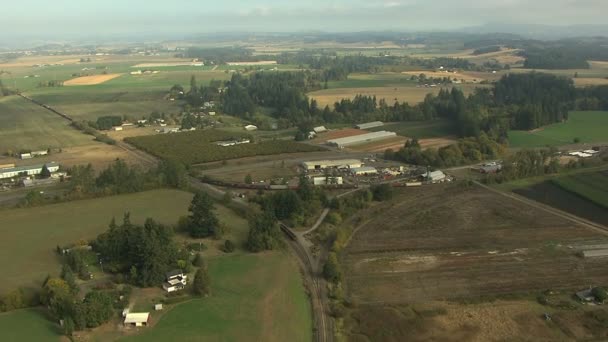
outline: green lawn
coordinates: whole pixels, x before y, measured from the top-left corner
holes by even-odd
[[[214,258],[209,261],[210,276],[212,280],[212,295],[207,298],[194,300],[178,305],[162,317],[156,326],[144,330],[141,334],[125,338],[124,341],[168,341],[175,340],[177,336],[184,341],[312,341],[312,325],[309,301],[305,293],[295,260],[282,252],[261,254],[244,254]]]
[[[0,98],[0,154],[9,151],[17,152],[22,149],[30,150],[53,148],[61,148],[93,144],[92,137],[81,132],[69,126],[67,121],[45,109],[17,96]]]
[[[381,127],[371,129],[371,131],[379,131],[383,130],[395,132],[399,135],[407,137],[414,137],[420,139],[435,138],[448,136],[453,134],[452,124],[446,120],[433,120],[431,121],[403,122],[395,123],[389,123]]]
[[[568,121],[547,126],[533,133],[525,131],[510,131],[509,135],[510,147],[523,148],[564,145],[573,143],[574,138],[579,138],[581,143],[608,142],[608,111],[576,111],[570,113]]]
[[[59,330],[59,326],[47,319],[41,309],[26,309],[0,314],[0,340],[6,342],[32,341],[33,342],[60,341]]]
[[[179,216],[186,215],[192,194],[175,190],[155,190],[141,193],[62,203],[32,208],[4,210],[0,212],[0,270],[3,275],[3,280],[0,284],[0,293],[14,289],[19,286],[39,286],[39,282],[48,274],[53,274],[59,271],[59,264],[55,254],[55,246],[94,238],[106,229],[113,216],[120,220],[125,212],[130,212],[133,222],[143,222],[146,218],[151,217],[163,223],[172,224],[176,222]]]

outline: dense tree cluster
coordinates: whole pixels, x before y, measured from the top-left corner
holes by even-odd
[[[603,84],[602,86],[592,87],[587,87],[576,90],[578,91],[576,104],[576,108],[580,110],[608,110],[608,86]]]
[[[125,214],[122,224],[118,226],[113,220],[109,227],[109,230],[97,237],[93,244],[93,250],[101,255],[106,271],[125,275],[132,284],[145,287],[159,285],[165,280],[165,273],[177,267],[180,254],[173,240],[173,229],[158,223],[151,219],[147,219],[143,226],[131,223],[129,215]]]
[[[490,45],[492,46],[487,46],[478,48],[473,51],[473,55],[478,55],[501,51],[501,47],[498,45]]]
[[[437,149],[429,148],[431,149],[422,150],[416,141],[408,141],[403,148],[397,151],[388,150],[384,153],[386,159],[398,160],[407,163],[426,166],[443,167],[447,167],[475,163],[483,160],[499,158],[504,152],[504,147],[495,141],[489,138],[483,131],[479,136],[459,139],[457,144],[451,145]]]
[[[281,233],[278,222],[273,212],[265,211],[264,212],[251,215],[249,219],[249,226],[250,230],[246,244],[247,249],[252,252],[259,252],[267,250],[274,250],[282,246]]]
[[[91,122],[90,125],[94,128],[100,130],[109,130],[113,127],[117,126],[121,126],[122,122],[122,117],[120,116],[100,116],[102,117],[98,117],[96,122]]]

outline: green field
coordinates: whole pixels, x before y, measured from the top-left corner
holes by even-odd
[[[371,129],[371,131],[381,131],[383,130],[395,132],[401,136],[423,139],[443,137],[454,134],[451,123],[446,120],[434,120],[430,121],[417,121],[409,122],[389,123],[381,127]]]
[[[608,171],[601,171],[603,172],[583,173],[569,176],[554,178],[552,182],[565,190],[575,194],[608,209]]]
[[[581,143],[608,142],[608,111],[577,111],[569,113],[569,121],[546,126],[535,132],[521,131],[510,131],[509,136],[510,146],[516,148],[524,148],[550,146],[555,146],[572,144],[575,138],[579,138]]]
[[[38,287],[40,282],[46,275],[58,272],[59,264],[55,254],[55,246],[77,242],[82,239],[91,239],[106,230],[111,218],[115,217],[120,220],[125,212],[130,212],[133,222],[143,222],[146,218],[151,217],[163,223],[172,224],[176,222],[179,216],[185,215],[192,195],[190,193],[173,190],[156,190],[141,193],[70,202],[25,209],[11,209],[0,212],[0,260],[4,260],[0,267],[4,280],[0,285],[0,293],[14,289],[19,286],[29,286]]]
[[[26,309],[0,314],[0,340],[7,342],[28,341],[44,342],[49,341],[60,342],[60,330],[59,326],[48,320],[42,309]]]
[[[142,334],[125,338],[124,341],[172,341],[179,335],[179,340],[192,341],[198,340],[211,341],[312,341],[312,325],[310,308],[295,261],[281,252],[262,254],[245,254],[212,258],[209,262],[209,269],[212,282],[212,295],[204,299],[198,299],[180,304],[164,315],[155,327],[144,330]]]
[[[53,148],[62,148],[74,146],[81,146],[94,143],[91,136],[86,135],[79,131],[69,126],[67,121],[45,109],[17,96],[0,98],[0,154],[9,151],[17,152],[22,149],[31,150]]]

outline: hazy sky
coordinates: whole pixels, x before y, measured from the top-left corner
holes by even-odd
[[[386,30],[444,30],[489,23],[531,23],[561,25],[582,24],[604,24],[608,10],[608,0],[370,0],[201,0],[40,0],[5,0],[0,6],[4,27],[10,27],[8,33],[34,35],[39,33],[43,35],[73,33],[107,34],[124,33],[201,33],[247,31],[276,31],[289,32],[307,30],[339,31]]]

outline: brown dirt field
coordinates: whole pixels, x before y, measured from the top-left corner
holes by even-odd
[[[368,214],[371,219],[364,224],[353,237],[341,261],[348,295],[353,301],[363,304],[396,304],[539,291],[547,289],[573,289],[590,284],[608,284],[608,269],[604,266],[606,261],[579,258],[571,245],[608,242],[608,237],[574,224],[564,219],[477,187],[468,188],[457,184],[446,184],[399,190],[395,200],[372,208]]]
[[[369,131],[352,128],[344,128],[346,129],[334,130],[319,134],[316,138],[312,140],[312,142],[319,143],[324,143],[328,140],[354,136],[370,133]]]
[[[96,143],[89,145],[63,148],[62,152],[56,153],[46,156],[24,161],[16,161],[16,165],[27,165],[43,163],[54,161],[60,164],[62,167],[67,168],[77,165],[84,165],[91,163],[95,170],[99,171],[105,168],[118,158],[123,160],[130,164],[137,164],[136,160],[124,150],[118,147],[100,143]]]
[[[73,86],[94,85],[100,84],[110,80],[118,77],[123,74],[104,74],[98,75],[78,77],[64,82],[64,86]]]
[[[607,85],[608,83],[608,79],[606,78],[582,78],[578,77],[580,78],[573,78],[573,79],[575,86],[580,87],[590,86]]]
[[[151,135],[158,134],[155,130],[159,127],[132,127],[130,128],[126,128],[121,131],[111,131],[107,132],[108,136],[116,140],[124,140],[125,138],[132,137]]]
[[[11,61],[7,63],[0,63],[0,67],[4,68],[17,67],[27,67],[32,66],[36,64],[78,64],[82,56],[77,55],[73,56],[28,56],[19,58]]]
[[[403,147],[407,139],[406,137],[397,137],[393,138],[382,141],[374,142],[362,145],[356,146],[349,148],[356,151],[369,152],[383,152],[389,149],[398,150]]]
[[[435,87],[431,88],[406,86],[408,87],[380,87],[358,88],[345,88],[327,89],[308,93],[309,97],[316,99],[320,107],[328,106],[332,107],[334,103],[346,98],[352,99],[358,94],[370,96],[376,96],[378,100],[383,99],[392,105],[396,100],[402,102],[406,102],[413,104],[422,102],[427,94],[431,93],[437,95],[442,87]],[[457,86],[463,91],[465,95],[471,94],[476,87],[486,87],[486,85],[472,84],[465,84]],[[451,89],[451,86],[446,88]]]
[[[452,138],[446,137],[448,138],[438,138],[422,139],[419,141],[419,145],[420,143],[422,149],[434,148],[436,149],[447,146],[457,143],[457,142],[456,138]]]
[[[534,302],[520,300],[518,301],[499,301],[488,303],[469,305],[453,303],[435,302],[412,306],[391,306],[387,307],[365,306],[356,309],[350,317],[354,320],[359,320],[358,324],[355,322],[349,337],[349,341],[374,341],[378,340],[389,341],[469,341],[474,342],[497,341],[560,341],[569,340],[561,331],[546,323],[543,319],[543,313],[547,309]],[[373,313],[374,317],[364,314],[368,311]]]

